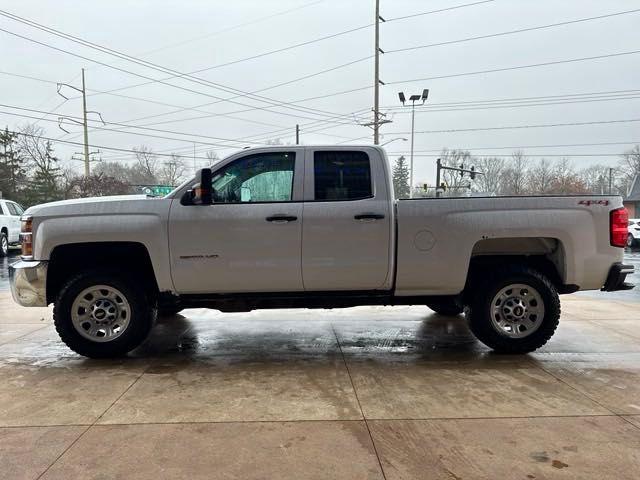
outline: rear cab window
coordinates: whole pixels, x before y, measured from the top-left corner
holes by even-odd
[[[315,151],[313,160],[314,178],[314,200],[319,201],[344,201],[365,199],[373,197],[371,166],[368,154],[362,151]]]

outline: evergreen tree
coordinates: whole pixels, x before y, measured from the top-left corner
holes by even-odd
[[[3,197],[7,198],[20,202],[22,201],[21,188],[24,184],[26,173],[24,161],[20,155],[16,140],[17,135],[9,130],[7,126],[4,131],[0,131],[0,191]]]
[[[396,198],[408,198],[410,193],[409,178],[410,180],[410,173],[404,156],[400,156],[396,161],[392,173],[394,190]]]

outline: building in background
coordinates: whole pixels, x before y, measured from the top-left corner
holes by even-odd
[[[624,200],[624,205],[628,212],[630,218],[636,218],[640,217],[640,175],[637,175],[634,180],[632,184],[628,194]]]

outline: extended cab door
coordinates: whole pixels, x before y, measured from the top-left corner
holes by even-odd
[[[169,231],[172,277],[177,293],[291,292],[303,290],[301,271],[302,198],[304,164],[304,148],[291,147],[280,151],[268,150],[235,155],[212,172],[213,205],[182,205],[179,199],[173,200],[169,220]]]
[[[347,149],[342,147],[308,148],[305,165],[305,192],[302,253],[302,266],[305,291],[360,290],[386,290],[391,288],[392,273],[392,217],[390,195],[383,155],[375,148]]]

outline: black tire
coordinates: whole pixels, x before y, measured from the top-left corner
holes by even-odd
[[[457,299],[446,299],[444,300],[436,300],[428,302],[426,306],[437,313],[441,315],[448,316],[455,316],[460,314],[463,312],[464,308],[460,301]]]
[[[6,257],[8,254],[8,238],[6,233],[1,231],[0,236],[0,258],[2,257]]]
[[[64,284],[54,304],[53,318],[56,329],[63,342],[71,349],[81,355],[92,358],[107,358],[123,356],[138,346],[145,340],[153,325],[157,312],[155,305],[144,290],[135,287],[144,284],[142,280],[132,278],[110,271],[92,271],[74,276]],[[110,341],[100,342],[91,340],[80,334],[73,324],[71,311],[75,299],[86,289],[98,285],[104,285],[117,289],[129,304],[129,312],[128,325],[118,337]]]
[[[627,242],[626,246],[629,248],[632,248],[635,244],[636,243],[635,239],[631,233],[629,233],[627,238]]]
[[[488,273],[482,278],[482,284],[476,283],[466,314],[470,328],[476,338],[497,352],[519,354],[531,352],[543,346],[553,335],[559,323],[560,313],[560,300],[556,289],[546,276],[536,270],[523,266],[514,265]],[[541,319],[535,318],[534,328],[531,333],[523,333],[527,336],[519,338],[513,338],[505,331],[496,326],[492,320],[494,298],[507,286],[521,284],[531,287],[537,291],[544,307],[544,313]]]
[[[177,314],[183,310],[183,308],[178,306],[165,306],[161,307],[158,307],[158,316],[161,317],[169,317],[173,316]]]

